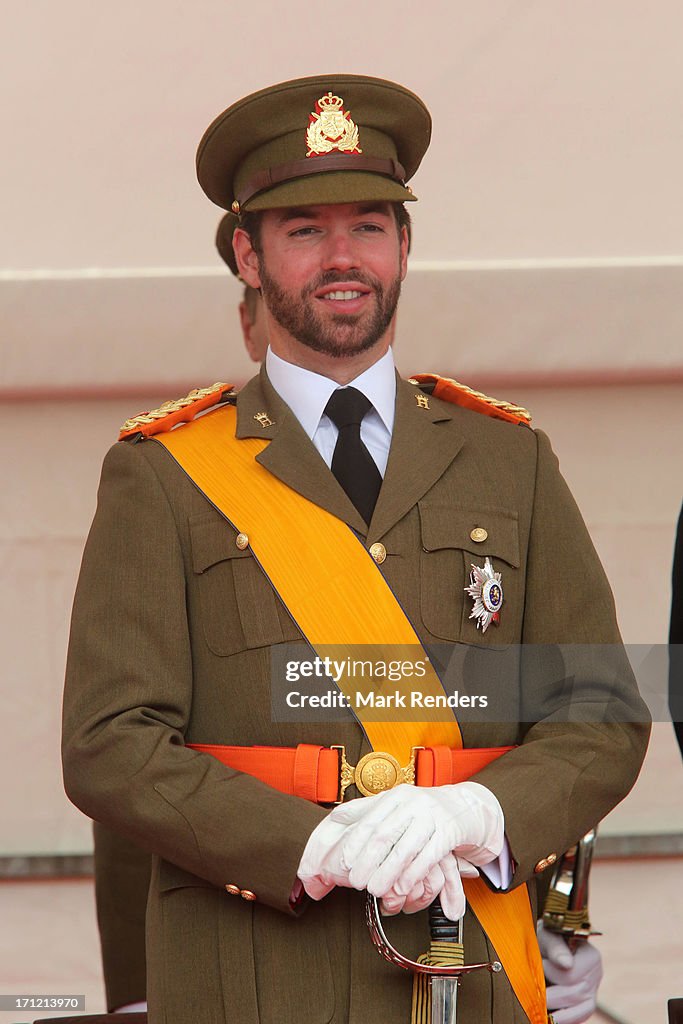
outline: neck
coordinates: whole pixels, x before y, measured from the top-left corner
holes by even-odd
[[[314,350],[302,344],[290,335],[284,332],[270,331],[269,344],[273,352],[285,361],[328,378],[343,386],[348,384],[383,357],[393,342],[395,325],[395,318],[387,331],[370,349],[348,356],[337,357]]]

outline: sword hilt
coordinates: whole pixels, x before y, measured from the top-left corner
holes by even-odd
[[[580,839],[577,844],[565,853],[559,860],[555,868],[545,903],[543,915],[543,924],[549,930],[564,936],[572,949],[592,935],[601,934],[592,930],[589,918],[588,901],[589,875],[596,837],[596,829],[593,829]]]
[[[438,896],[429,907],[429,920],[431,939],[435,941],[453,943],[460,943],[462,940],[462,920],[454,921],[450,920],[444,913]]]
[[[418,962],[406,957],[395,949],[386,936],[382,923],[377,899],[367,892],[366,897],[366,921],[372,940],[381,956],[397,966],[415,973],[429,975],[433,977],[460,977],[478,970],[484,969],[496,974],[502,970],[502,965],[497,961],[459,966],[438,966],[431,964]],[[444,917],[442,909],[441,915],[450,928],[455,924]]]

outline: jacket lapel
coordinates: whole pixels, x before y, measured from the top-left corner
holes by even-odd
[[[288,406],[275,391],[262,367],[260,375],[250,380],[237,396],[237,438],[254,437],[271,441],[256,460],[266,469],[291,488],[343,521],[370,542],[381,538],[414,506],[443,474],[462,447],[463,438],[449,410],[444,412],[443,403],[429,399],[429,408],[423,408],[422,391],[397,377],[396,409],[393,435],[387,468],[369,530],[361,517]]]
[[[418,387],[398,378],[394,428],[387,469],[368,533],[368,541],[372,542],[382,537],[414,506],[443,474],[462,447],[463,438],[450,411],[444,409],[443,403],[428,398],[428,408],[424,407],[426,397]]]
[[[288,406],[275,391],[262,367],[260,375],[252,379],[237,395],[237,435],[239,439],[250,437],[269,440],[270,444],[257,456],[257,462],[288,486],[346,523],[365,537],[367,530],[366,525]]]

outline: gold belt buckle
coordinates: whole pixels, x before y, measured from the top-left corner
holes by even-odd
[[[340,774],[338,804],[344,802],[345,790],[354,783],[363,796],[372,796],[401,784],[416,785],[416,756],[418,751],[426,748],[419,746],[412,747],[408,764],[402,768],[394,755],[381,751],[372,751],[361,758],[356,766],[350,765],[346,759],[345,749],[344,745],[332,745],[331,748],[340,751]]]

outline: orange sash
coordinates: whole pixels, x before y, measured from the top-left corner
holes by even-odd
[[[190,424],[153,438],[166,448],[199,489],[239,532],[247,535],[252,552],[309,644],[321,656],[365,660],[372,645],[384,654],[404,648],[411,660],[421,651],[427,667],[418,687],[425,694],[443,695],[443,688],[412,626],[367,550],[346,524],[288,487],[254,460],[269,441],[235,438],[236,409],[222,406]],[[481,879],[463,881],[467,900],[493,945],[521,1005],[532,1024],[547,1024],[544,975],[532,911],[525,885],[506,893],[492,893]],[[391,754],[403,765],[413,746],[462,748],[462,738],[456,717],[443,721],[451,713],[441,709],[416,711],[414,720],[382,721],[386,711],[373,714],[371,707],[355,711],[373,748]],[[356,678],[341,678],[339,688],[348,695],[358,687]]]

